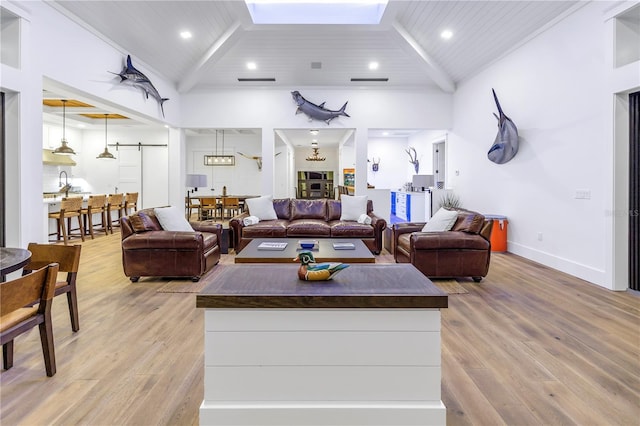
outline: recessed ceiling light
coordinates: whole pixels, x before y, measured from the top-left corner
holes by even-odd
[[[377,70],[379,66],[379,63],[374,61],[369,63],[369,69],[372,70]]]
[[[447,29],[447,30],[442,31],[440,35],[441,37],[442,38],[446,40],[450,39],[453,35],[453,33],[452,31]]]
[[[389,134],[389,132],[385,131],[381,134],[384,136],[388,136]]]
[[[257,64],[254,62],[247,62],[246,67],[250,70],[256,70],[257,68]]]
[[[186,40],[192,38],[192,33],[190,31],[184,30],[185,31],[181,31],[180,34],[181,38]]]

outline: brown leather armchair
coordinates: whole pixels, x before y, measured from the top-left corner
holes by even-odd
[[[133,282],[137,282],[141,276],[184,277],[189,277],[195,282],[220,261],[220,244],[222,236],[222,225],[208,221],[189,222],[195,232],[180,232],[163,230],[157,218],[153,209],[144,209],[134,214],[121,218],[121,239],[124,273]]]
[[[411,263],[427,277],[432,278],[472,277],[474,281],[478,282],[487,275],[490,262],[491,246],[490,239],[493,221],[487,219],[479,213],[458,208],[458,217],[451,231],[435,232],[420,232],[426,223],[398,223],[393,225],[393,246],[394,256],[397,263]]]

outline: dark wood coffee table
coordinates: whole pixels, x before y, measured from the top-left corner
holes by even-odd
[[[302,250],[297,242],[305,238],[259,238],[253,240],[235,256],[235,263],[292,263],[297,254]],[[317,263],[318,262],[372,263],[375,263],[375,257],[361,240],[357,239],[346,239],[314,238],[318,243],[318,248],[311,250]],[[257,247],[263,242],[286,242],[288,246],[283,250],[261,250]],[[346,250],[336,250],[332,247],[334,243],[353,243],[356,249]]]

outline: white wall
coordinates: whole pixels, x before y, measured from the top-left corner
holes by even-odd
[[[378,172],[373,172],[371,168],[372,162],[368,163],[367,172],[367,182],[379,189],[387,188],[385,189],[397,190],[403,187],[405,183],[411,181],[411,176],[413,171],[413,167],[409,162],[409,156],[405,151],[408,146],[408,141],[406,137],[404,138],[370,138],[368,142],[368,159],[375,159],[380,161]]]
[[[7,170],[7,180],[17,182],[16,191],[7,193],[7,245],[25,247],[30,241],[42,242],[42,235],[46,235],[41,218],[42,212],[43,170],[41,151],[43,146],[42,91],[45,84],[59,93],[79,93],[94,100],[102,106],[114,105],[128,115],[150,123],[158,123],[163,121],[157,102],[151,98],[147,100],[141,92],[119,85],[119,78],[110,73],[120,71],[127,52],[122,52],[68,19],[44,2],[33,1],[29,2],[3,2],[3,6],[22,18],[20,24],[21,39],[19,68],[0,65],[1,88],[11,94],[8,106],[14,108],[13,100],[19,100],[7,121],[17,127],[16,138],[11,138],[6,160],[13,166]],[[176,123],[179,117],[180,101],[176,90],[152,70],[134,59],[134,63],[148,75],[163,96],[172,99],[165,103],[166,122]]]
[[[508,236],[508,250],[512,252],[602,285],[606,284],[605,269],[605,209],[611,198],[611,191],[602,172],[610,141],[605,135],[604,120],[607,111],[602,102],[606,95],[604,60],[605,51],[602,6],[595,3],[586,6],[471,79],[460,85],[454,96],[454,126],[449,135],[448,170],[460,170],[460,175],[451,177],[449,182],[462,199],[464,207],[487,213],[506,215],[509,221]],[[517,125],[520,137],[520,149],[515,158],[506,164],[498,165],[489,161],[486,155],[497,133],[497,121],[491,114],[496,111],[490,88],[495,89],[504,111]],[[591,191],[591,199],[574,199],[575,192],[578,188]]]
[[[207,176],[208,187],[198,189],[198,195],[222,194],[225,185],[229,195],[259,195],[263,173],[258,168],[256,161],[242,156],[238,152],[242,153],[248,156],[257,156],[261,154],[261,133],[245,135],[225,131],[224,155],[235,155],[235,166],[204,166],[204,155],[215,155],[215,134],[194,136],[190,135],[186,137],[186,173],[203,174]],[[222,155],[222,129],[218,133],[218,155]]]

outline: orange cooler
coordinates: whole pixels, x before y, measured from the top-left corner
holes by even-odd
[[[494,221],[490,240],[491,244],[491,252],[507,252],[507,235],[508,221],[506,216],[496,215],[484,215],[486,219],[492,220]]]

